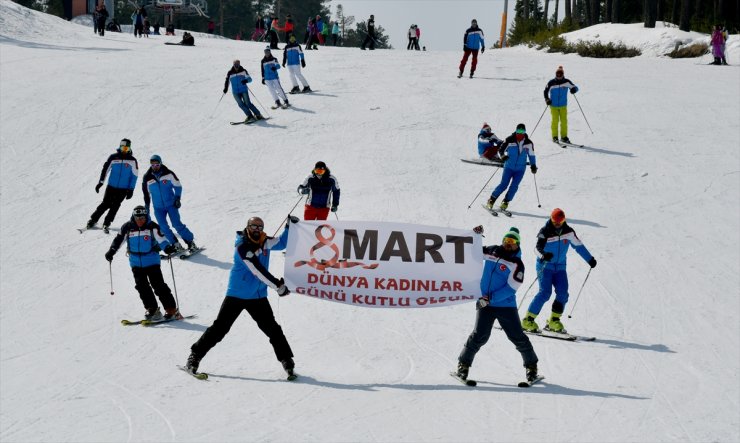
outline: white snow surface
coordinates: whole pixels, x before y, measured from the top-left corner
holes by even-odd
[[[603,61],[515,48],[484,53],[474,79],[456,79],[459,52],[360,51],[355,48],[325,48],[307,53],[305,74],[316,94],[292,96],[293,109],[270,111],[271,121],[247,127],[227,124],[244,117],[229,94],[219,103],[225,74],[236,56],[257,80],[251,87],[262,105],[271,103],[266,88],[258,83],[263,44],[196,37],[196,47],[164,46],[165,36],[137,39],[130,34],[93,35],[92,30],[0,0],[0,442],[236,441],[422,441],[735,442],[740,440],[739,379],[740,86],[737,67],[703,66],[694,61],[647,57]],[[396,221],[462,228],[484,224],[487,244],[497,243],[511,225],[521,229],[523,258],[527,271],[518,300],[535,277],[534,238],[553,207],[560,207],[598,261],[566,326],[571,332],[598,337],[593,343],[572,343],[532,337],[544,382],[526,391],[515,386],[524,376],[520,356],[501,331],[494,331],[470,370],[479,387],[467,388],[448,376],[475,321],[475,305],[413,310],[361,309],[292,294],[280,299],[271,291],[269,299],[295,354],[299,382],[287,382],[268,342],[246,313],[200,364],[211,380],[200,382],[175,369],[215,316],[223,299],[231,262],[233,237],[253,214],[263,218],[271,235],[297,200],[296,188],[318,159],[327,162],[343,188],[339,219]],[[142,171],[156,152],[184,183],[181,216],[207,250],[193,260],[173,262],[181,311],[199,318],[155,328],[122,327],[118,321],[144,314],[123,249],[112,262],[114,296],[110,295],[108,264],[103,257],[115,233],[77,232],[103,197],[93,191],[102,165],[124,137],[130,138]],[[476,154],[476,135],[484,120],[503,136],[525,121],[536,145],[540,207],[529,171],[511,205],[514,218],[493,218],[479,208],[498,176],[468,210],[469,204],[494,171],[459,161]],[[563,149],[549,142],[549,115],[533,130],[544,108],[542,90],[558,64],[581,89],[577,96],[594,131],[590,132],[575,101],[569,106],[570,138],[589,147]],[[589,267],[571,252],[569,313]],[[632,26],[618,33],[624,42],[653,39],[653,32]],[[143,197],[138,186],[134,198],[125,201],[114,224],[120,226]],[[273,253],[271,271],[281,277],[284,257]],[[172,288],[169,265],[161,267]],[[543,325],[550,303],[537,320]]]

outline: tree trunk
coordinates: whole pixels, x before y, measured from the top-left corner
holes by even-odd
[[[571,4],[571,0],[565,0],[564,5],[565,11],[564,9],[565,19],[568,23],[572,23],[572,15]],[[559,0],[556,0],[556,10],[557,12],[557,7]]]
[[[671,22],[675,25],[677,25],[679,21],[679,15],[680,9],[679,0],[672,0],[672,9]]]
[[[680,18],[679,29],[686,32],[690,31],[690,19],[692,14],[691,11],[691,0],[681,0],[681,13]]]
[[[586,0],[584,1],[582,0],[584,5],[585,13],[585,20],[584,20],[587,26],[591,26],[593,24],[591,21],[592,16],[591,15],[591,4],[590,0]]]
[[[664,22],[664,8],[663,6],[664,0],[657,0],[656,19],[656,21]]]
[[[716,19],[717,23],[724,23],[726,22],[725,13],[725,4],[724,0],[718,0],[716,15]]]
[[[598,0],[591,0],[591,24],[594,25],[599,23],[600,21],[600,1]]]
[[[655,28],[657,3],[657,0],[644,0],[643,14],[644,18],[644,28]]]
[[[549,28],[549,21],[548,12],[549,0],[544,0],[545,4],[544,9],[544,16],[546,28]]]
[[[554,17],[554,21],[557,25],[558,22],[557,17],[558,19],[559,5],[559,1],[561,0],[555,0]],[[570,0],[564,0],[567,2]],[[566,12],[567,14],[567,11]]]
[[[609,23],[612,22],[612,7],[613,0],[606,0],[605,9],[605,22]]]

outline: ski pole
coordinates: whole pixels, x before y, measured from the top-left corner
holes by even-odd
[[[216,106],[212,112],[209,118],[212,119],[215,113],[223,98],[226,94],[227,93],[223,93],[218,102]]]
[[[170,264],[172,278],[173,284],[174,293],[176,302],[176,307],[179,312],[179,301],[176,288],[176,284],[175,279],[171,255],[170,257],[169,255],[168,260]]]
[[[338,216],[336,212],[334,212],[335,217],[337,220],[338,222],[339,220]]]
[[[546,106],[538,121],[533,130],[529,135],[532,136],[536,130],[544,115],[546,110],[548,109],[549,105],[546,105]]]
[[[544,270],[545,267],[544,264],[538,273],[535,279],[530,285],[525,292],[517,308],[517,311],[519,311],[528,293],[531,289],[533,287],[534,283],[538,281],[542,274]]]
[[[537,182],[536,181],[536,174],[532,174],[534,180],[536,193],[538,204],[538,208],[541,208],[540,199],[539,199]]]
[[[111,295],[114,295],[113,283],[112,278],[112,263],[113,262],[109,261],[109,275],[111,291],[110,292]]]
[[[476,196],[471,202],[468,207],[468,209],[470,209],[472,205],[479,196],[481,194],[488,184],[496,174],[499,170],[501,168],[497,168],[488,180],[484,185]]]
[[[579,291],[576,299],[571,308],[571,310],[569,314],[568,313],[568,318],[571,318],[574,309],[580,296],[583,289],[590,275],[590,273],[593,268],[590,268],[584,281]]]
[[[576,95],[574,93],[573,96],[575,99],[583,116],[584,116],[584,120],[585,120],[592,134],[594,133],[591,127],[579,102]]]
[[[267,112],[265,107],[264,106],[259,100],[251,91],[248,87],[249,94],[250,93],[251,94],[253,98],[257,101],[258,105],[262,108],[262,110],[267,117],[271,119],[271,115]]]
[[[303,199],[303,195],[301,195],[296,203],[290,211],[289,213],[281,223],[273,235],[273,237],[274,237],[283,225],[288,218],[292,213],[301,201]]]

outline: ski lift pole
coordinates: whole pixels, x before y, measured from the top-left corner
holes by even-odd
[[[483,191],[485,189],[496,174],[501,168],[497,168],[488,180],[484,185],[470,204],[469,203],[468,209],[470,209],[472,205],[477,199]]]
[[[594,134],[594,133],[591,127],[579,102],[576,95],[574,93],[573,96],[574,97],[583,116],[592,134]]]

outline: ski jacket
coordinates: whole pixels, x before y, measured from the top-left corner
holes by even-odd
[[[110,155],[104,164],[99,179],[99,183],[104,183],[106,175],[108,175],[108,186],[120,189],[134,189],[138,176],[138,163],[132,154],[127,154],[121,153],[119,148],[116,153]]]
[[[308,188],[310,191],[308,195],[308,205],[314,207],[319,208],[335,206],[339,206],[340,192],[338,181],[335,177],[331,175],[329,170],[327,169],[324,175],[320,178],[314,173],[308,176],[299,187],[299,189]]]
[[[316,22],[317,33],[322,33],[324,28],[324,23],[322,18],[319,18]]]
[[[294,29],[294,24],[292,19],[286,19],[286,21],[284,27],[284,31],[287,33],[289,33],[293,31]]]
[[[516,133],[513,133],[505,139],[499,148],[499,157],[506,155],[509,157],[504,164],[504,168],[510,169],[514,171],[522,171],[526,169],[528,158],[530,166],[536,166],[536,158],[534,152],[534,147],[532,142],[526,134],[522,142],[518,142],[516,138]]]
[[[408,33],[408,37],[411,38],[416,38],[416,31],[414,27],[410,27]]]
[[[136,223],[132,215],[130,220],[123,224],[120,231],[113,241],[110,248],[117,252],[124,240],[127,242],[127,254],[129,258],[129,263],[132,268],[136,267],[141,268],[152,266],[159,266],[161,262],[159,251],[164,249],[170,244],[160,231],[158,224],[148,219],[146,223],[140,228]]]
[[[337,23],[336,22],[333,26],[332,30],[332,34],[334,34],[338,35],[340,33],[340,29]]]
[[[565,222],[559,229],[555,227],[551,220],[548,220],[545,225],[539,232],[537,238],[536,250],[538,254],[537,268],[538,272],[543,267],[549,270],[560,271],[566,269],[568,248],[572,245],[578,254],[588,263],[593,257],[577,236],[574,230]],[[542,262],[542,257],[545,252],[549,252],[553,254],[552,259],[547,262]]]
[[[481,291],[481,295],[489,298],[490,305],[497,307],[517,307],[516,300],[516,291],[523,282],[525,269],[521,259],[519,250],[512,252],[507,251],[501,246],[488,246],[483,248],[484,260],[484,267],[480,285]]]
[[[479,156],[482,156],[485,151],[489,148],[493,146],[500,146],[503,141],[496,136],[494,132],[487,132],[480,130],[478,137],[478,150]]]
[[[478,50],[482,47],[484,47],[484,34],[482,30],[478,27],[472,27],[467,29],[464,35],[464,43],[465,47],[474,50]]]
[[[261,19],[257,19],[255,23],[255,28],[260,30],[264,30],[265,28],[265,24],[264,20],[260,18]]]
[[[376,36],[375,35],[375,30],[374,19],[369,19],[367,23],[367,33],[372,37]]]
[[[142,181],[142,189],[144,196],[145,205],[149,208],[150,200],[153,204],[154,208],[168,208],[174,206],[175,198],[181,197],[182,193],[182,187],[176,174],[162,164],[157,172],[150,167],[145,174]]]
[[[302,60],[304,60],[304,54],[299,43],[296,42],[287,44],[284,48],[283,61],[283,65],[287,64],[287,65],[291,66],[295,65],[299,65]]]
[[[415,30],[416,34],[416,38],[420,38],[420,28],[416,27]]]
[[[544,95],[545,99],[551,98],[551,107],[560,107],[567,106],[567,96],[568,90],[572,90],[572,92],[577,92],[579,88],[568,79],[564,77],[560,79],[554,78],[549,81],[544,91]]]
[[[280,64],[274,56],[270,55],[263,58],[261,62],[261,72],[263,80],[273,80],[280,79],[276,70],[280,69]]]
[[[228,71],[224,85],[224,89],[228,90],[229,85],[231,85],[233,95],[243,93],[248,91],[246,84],[242,84],[242,80],[247,80],[247,84],[251,82],[251,77],[243,66],[240,66],[236,68],[234,66]]]
[[[260,240],[256,242],[243,232],[237,232],[235,244],[234,263],[231,269],[226,296],[244,299],[257,299],[267,297],[267,287],[278,289],[280,281],[269,272],[270,250],[284,250],[287,244],[289,223],[287,224],[282,234],[276,238],[267,236],[263,231]]]

